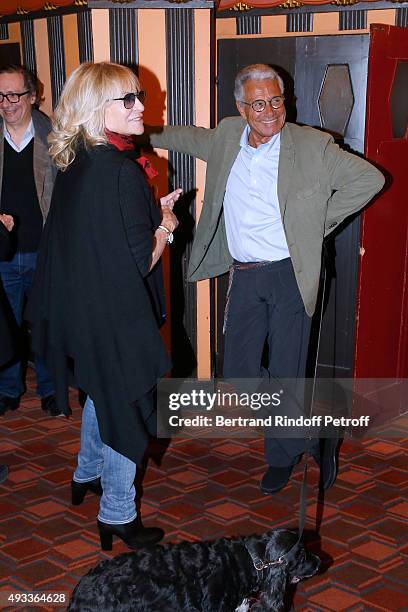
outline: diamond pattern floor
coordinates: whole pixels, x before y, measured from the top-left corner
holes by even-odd
[[[319,501],[317,493],[317,470],[313,464],[309,472],[309,488],[306,542],[324,559],[324,569],[321,574],[299,585],[294,596],[295,609],[301,611],[400,611],[408,609],[407,532],[408,500],[407,439],[397,438],[344,442],[341,450],[339,475],[335,486]],[[80,577],[107,554],[100,552],[95,523],[97,499],[90,495],[80,507],[71,507],[69,499],[69,485],[79,443],[80,411],[74,393],[72,397],[73,417],[69,420],[44,416],[31,384],[19,409],[0,418],[0,462],[10,465],[10,477],[0,488],[0,590],[70,592]],[[193,440],[177,439],[164,452],[160,446],[153,447],[144,483],[141,509],[145,524],[161,525],[170,541],[213,538],[224,535],[247,534],[279,526],[297,527],[299,486],[302,476],[302,465],[297,466],[291,484],[273,498],[261,496],[258,485],[264,466],[261,443],[253,440]],[[126,547],[116,541],[113,553],[125,552]]]

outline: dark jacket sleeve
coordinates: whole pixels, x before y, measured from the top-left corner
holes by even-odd
[[[11,360],[15,353],[18,335],[18,327],[12,311],[10,304],[6,295],[0,277],[0,366]],[[9,232],[0,220],[0,261],[7,257],[10,245]]]
[[[6,259],[7,256],[9,252],[11,244],[10,243],[10,236],[9,232],[3,223],[0,220],[0,261]]]
[[[155,208],[149,188],[141,172],[135,163],[129,160],[125,160],[122,165],[119,178],[119,202],[128,244],[133,257],[142,276],[146,278],[150,267],[153,244],[153,234],[159,223],[157,219],[158,212]]]

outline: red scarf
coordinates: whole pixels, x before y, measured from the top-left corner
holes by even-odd
[[[116,147],[120,151],[130,150],[134,149],[134,144],[132,136],[128,136],[113,132],[105,128],[105,135],[106,133],[108,143]]]
[[[105,128],[105,131],[107,138],[108,143],[112,145],[120,151],[134,150],[134,145],[133,136],[128,136],[113,132]],[[142,156],[134,160],[142,167],[146,174],[148,178],[152,179],[159,174],[151,164],[150,160],[144,156]]]

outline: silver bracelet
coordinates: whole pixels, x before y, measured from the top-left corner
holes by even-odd
[[[160,229],[165,231],[167,235],[167,243],[171,245],[174,239],[173,233],[166,227],[163,225],[159,225],[157,229]]]

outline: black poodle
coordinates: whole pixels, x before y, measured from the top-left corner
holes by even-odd
[[[231,539],[223,538],[210,542],[169,544],[120,555],[100,563],[80,580],[73,593],[68,610],[72,612],[179,612],[232,612],[237,609],[241,612],[283,611],[286,586],[312,576],[319,571],[320,559],[306,550],[299,540],[296,532],[284,529],[277,529],[261,535]],[[251,607],[250,600],[253,596],[257,599]]]

